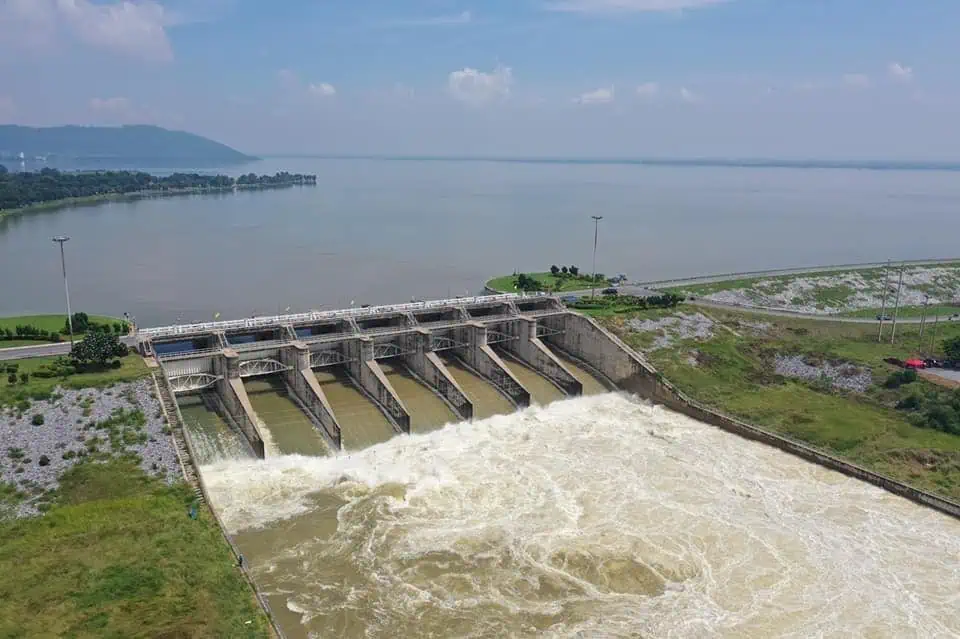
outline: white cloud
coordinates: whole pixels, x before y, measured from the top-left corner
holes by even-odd
[[[125,97],[111,97],[109,98],[92,98],[89,102],[90,109],[96,112],[107,113],[125,113],[130,111],[131,103],[129,99]]]
[[[579,13],[617,13],[640,12],[674,12],[720,4],[731,0],[550,0],[547,6],[548,10]]]
[[[105,3],[88,0],[3,0],[0,4],[0,41],[37,48],[48,48],[66,40],[101,49],[154,61],[169,61],[174,55],[165,29],[177,22],[156,0],[124,0]]]
[[[399,28],[406,27],[426,27],[457,26],[469,24],[473,21],[473,14],[469,11],[464,11],[458,14],[400,20],[387,23],[382,26],[389,27]]]
[[[312,83],[307,86],[307,90],[311,95],[321,97],[328,97],[336,95],[337,92],[335,87],[328,83],[314,84]]]
[[[913,78],[913,69],[896,62],[891,62],[888,67],[888,73],[893,79],[902,82],[910,82]]]
[[[871,83],[868,75],[856,73],[843,75],[843,82],[848,86],[855,88],[861,89],[869,87]]]
[[[660,92],[660,86],[655,82],[647,82],[638,86],[635,93],[641,98],[647,100],[651,100],[657,97]]]
[[[685,87],[681,87],[679,91],[680,98],[683,102],[690,103],[697,103],[702,101],[702,97],[698,94],[690,90]]]
[[[512,70],[508,67],[499,66],[491,74],[471,68],[465,68],[450,73],[448,77],[448,90],[454,98],[463,102],[474,104],[483,104],[504,99],[509,96],[513,79]]]
[[[615,88],[611,86],[608,88],[599,88],[593,91],[584,93],[575,98],[575,102],[586,105],[603,104],[612,103],[615,99]]]

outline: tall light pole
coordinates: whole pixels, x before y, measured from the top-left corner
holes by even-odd
[[[73,347],[74,339],[74,335],[72,325],[72,315],[70,307],[70,302],[67,275],[65,264],[64,243],[70,239],[68,236],[61,236],[52,237],[52,241],[59,243],[60,247],[62,268],[65,289],[67,313],[67,321],[70,337],[71,348]]]
[[[590,217],[595,221],[595,234],[593,252],[593,259],[591,287],[591,298],[595,297],[596,271],[596,256],[598,237],[598,229],[599,221],[603,219],[603,216],[598,216],[594,215]]]

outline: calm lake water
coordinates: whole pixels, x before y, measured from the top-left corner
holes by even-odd
[[[273,159],[223,172],[306,172],[318,174],[318,187],[119,203],[0,219],[0,314],[59,312],[64,305],[58,252],[50,236],[68,234],[67,257],[73,309],[109,314],[132,313],[142,325],[207,320],[217,311],[225,318],[361,304],[388,303],[477,292],[488,276],[515,270],[544,270],[554,263],[590,267],[593,227],[590,215],[602,215],[597,269],[605,273],[625,272],[636,281],[743,270],[957,255],[955,238],[960,234],[960,180],[951,172],[619,166],[614,165],[295,159]]]

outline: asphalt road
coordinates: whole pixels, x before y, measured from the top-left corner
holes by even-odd
[[[69,354],[71,346],[69,342],[60,342],[62,343],[46,344],[9,348],[0,348],[0,361],[52,356]],[[136,346],[136,338],[131,336],[124,336],[120,341],[131,347]]]

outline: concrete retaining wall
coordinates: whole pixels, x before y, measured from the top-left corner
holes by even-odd
[[[458,339],[468,345],[454,350],[456,355],[478,374],[489,382],[519,408],[523,408],[530,405],[531,398],[530,394],[504,364],[492,349],[486,345],[486,327],[478,323],[472,323],[467,326],[458,329]]]
[[[679,413],[745,438],[761,442],[820,465],[874,485],[950,516],[960,519],[960,504],[916,488],[894,479],[852,464],[805,444],[731,417],[709,408],[688,397],[663,378],[658,372],[618,338],[590,318],[579,315],[567,315],[567,332],[557,338],[569,352],[586,360],[599,369],[622,389],[669,408]]]
[[[421,331],[414,335],[415,339],[407,343],[416,352],[403,358],[405,363],[412,373],[416,376],[450,405],[460,418],[466,421],[471,420],[473,415],[473,405],[457,382],[450,374],[441,360],[431,349],[431,334],[426,331]]]
[[[536,335],[537,321],[529,318],[522,318],[510,325],[511,335],[515,331],[520,339],[504,342],[500,345],[535,371],[547,378],[562,389],[569,396],[580,396],[583,392],[582,384],[549,350]]]
[[[321,431],[337,450],[341,449],[341,428],[336,418],[331,405],[317,382],[310,366],[310,352],[307,346],[299,342],[295,342],[281,352],[282,362],[292,368],[284,374],[284,380],[291,394],[300,404],[312,421]]]
[[[216,382],[216,390],[227,414],[246,437],[256,456],[261,459],[265,458],[265,446],[257,425],[257,419],[256,414],[249,401],[239,374],[239,358],[234,351],[225,351],[221,357],[214,360],[215,373],[223,377]]]
[[[388,418],[399,433],[410,433],[410,420],[409,413],[383,372],[373,357],[373,340],[366,338],[351,340],[348,345],[348,355],[351,360],[346,366],[349,374],[361,390],[368,395]]]

